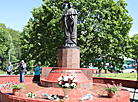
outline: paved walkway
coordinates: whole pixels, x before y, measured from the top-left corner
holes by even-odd
[[[130,93],[130,102],[132,102],[133,97],[134,93],[134,88],[123,87],[123,88],[128,90]],[[136,89],[134,98],[133,102],[138,102],[138,89]]]
[[[123,87],[123,88],[128,90],[130,93],[130,102],[132,102],[133,97],[134,93],[134,88]],[[133,102],[138,102],[138,89],[136,89],[134,98]],[[2,84],[0,84],[0,89],[2,86]],[[0,102],[1,102],[1,101],[0,100]]]

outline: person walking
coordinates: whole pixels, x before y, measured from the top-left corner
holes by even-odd
[[[12,66],[10,61],[9,64],[8,64],[6,69],[7,71],[7,75],[12,75],[13,68],[13,64]]]
[[[33,82],[38,82],[39,84],[40,80],[40,68],[37,62],[36,67],[35,69],[34,67],[35,74],[33,80]]]
[[[19,67],[20,69],[20,82],[25,82],[24,77],[24,75],[26,71],[26,64],[23,59],[20,63]]]

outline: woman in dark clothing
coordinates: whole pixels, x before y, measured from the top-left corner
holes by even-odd
[[[34,68],[35,74],[34,78],[33,79],[34,82],[40,82],[40,68],[38,64],[36,64],[36,68]]]

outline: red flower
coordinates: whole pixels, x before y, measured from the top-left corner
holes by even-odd
[[[67,76],[69,76],[68,73]]]
[[[76,85],[79,83],[75,82]]]
[[[68,79],[68,82],[71,83],[70,79]]]
[[[61,81],[62,84],[65,82]]]

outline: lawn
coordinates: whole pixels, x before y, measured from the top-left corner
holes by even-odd
[[[111,78],[122,79],[133,80],[137,80],[137,74],[135,73],[117,73],[119,74],[115,73],[111,73],[109,74],[105,74],[97,75],[99,74],[95,75],[92,76],[96,77],[102,77]]]
[[[7,74],[7,72],[0,70],[0,74]]]

